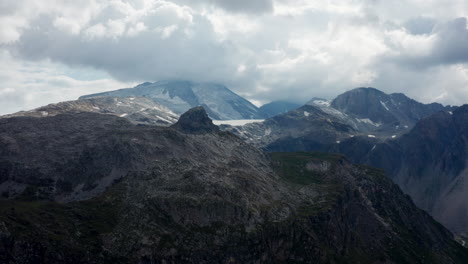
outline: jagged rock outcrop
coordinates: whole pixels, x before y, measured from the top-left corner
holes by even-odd
[[[203,107],[199,106],[191,109],[185,113],[179,118],[178,122],[171,127],[184,132],[189,133],[210,133],[219,131],[219,127],[213,124],[212,120],[208,116],[206,112]]]

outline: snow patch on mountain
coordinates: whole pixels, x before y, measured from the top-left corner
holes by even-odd
[[[376,123],[371,120],[368,118],[363,118],[361,119],[357,118],[356,120],[359,122],[368,124],[376,127],[380,127],[381,125],[380,123]]]
[[[167,126],[173,124],[178,120],[179,116],[167,108],[159,104],[148,98],[140,97],[120,97],[116,98],[112,97],[95,97],[97,98],[83,99],[79,100],[62,102],[57,104],[52,104],[29,111],[18,112],[4,117],[23,116],[44,117],[49,116],[53,116],[66,113],[73,113],[90,112],[117,116],[126,118],[133,122],[140,124],[146,124],[162,126]]]
[[[390,111],[390,110],[387,106],[383,101],[380,101],[381,105],[388,111]]]
[[[320,99],[315,99],[317,100],[313,100],[312,103],[313,104],[324,106],[329,107],[330,105],[330,101],[323,99],[324,100]]]
[[[240,120],[213,120],[213,123],[216,125],[223,125],[238,126],[242,126],[247,124],[256,123],[260,123],[264,121],[264,119],[244,119]]]

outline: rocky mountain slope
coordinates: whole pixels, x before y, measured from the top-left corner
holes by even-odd
[[[451,112],[439,112],[422,120],[408,133],[398,138],[373,145],[360,143],[362,151],[358,154],[353,150],[356,143],[344,142],[335,151],[344,153],[356,162],[365,163],[385,169],[390,177],[407,193],[411,196],[418,206],[428,211],[438,220],[453,231],[468,236],[468,190],[465,183],[468,179],[468,105],[464,105]]]
[[[418,206],[429,212],[438,220],[453,231],[464,236],[468,236],[468,189],[464,188],[467,177],[468,152],[466,143],[468,118],[464,118],[467,107],[444,107],[438,104],[425,105],[412,100],[401,94],[387,94],[372,88],[358,88],[339,96],[333,101],[317,98],[312,99],[306,106],[282,115],[264,120],[265,122],[233,127],[221,126],[226,130],[232,131],[248,142],[268,151],[307,151],[316,150],[344,154],[355,162],[384,168],[392,179],[407,193],[412,197]]]
[[[468,106],[464,105],[452,111],[441,111],[419,121],[408,133],[398,136],[385,139],[358,133],[354,136],[346,138],[335,144],[321,140],[325,144],[317,144],[302,135],[296,138],[286,138],[263,146],[267,150],[277,150],[271,147],[279,147],[284,151],[313,150],[320,150],[333,153],[342,153],[356,163],[365,164],[385,169],[390,178],[400,186],[405,193],[409,194],[419,207],[429,212],[439,221],[454,232],[468,236],[468,189],[464,187],[468,176]]]
[[[211,118],[219,120],[240,119],[262,119],[263,115],[257,107],[245,99],[234,93],[223,85],[204,83],[195,83],[187,81],[161,81],[153,83],[144,83],[132,88],[123,89],[102,93],[83,96],[80,99],[95,97],[109,96],[114,97],[127,97],[131,96],[146,97],[168,108],[177,114],[181,114],[193,107],[199,106],[203,106],[206,110]]]
[[[467,263],[468,251],[454,241],[452,234],[419,209],[379,170],[352,164],[341,156],[313,153],[275,153],[268,156],[229,133],[218,131],[202,108],[196,108],[181,116],[177,124],[169,128],[134,124],[116,116],[93,113],[62,114],[43,118],[17,117],[0,119],[0,169],[2,193],[0,204],[0,261],[4,263],[290,263]]]
[[[25,111],[3,116],[0,117],[1,118],[5,118],[19,116],[42,117],[53,116],[66,113],[78,113],[87,112],[107,114],[123,117],[137,124],[149,124],[163,126],[168,126],[173,124],[178,121],[179,116],[167,108],[161,105],[156,103],[152,100],[144,97],[97,97],[99,98],[94,98],[70,101],[47,105],[30,111]]]

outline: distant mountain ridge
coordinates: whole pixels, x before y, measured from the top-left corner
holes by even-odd
[[[337,144],[349,138],[362,136],[381,140],[388,138],[394,138],[407,132],[421,119],[439,111],[450,111],[456,108],[437,104],[422,104],[411,99],[402,94],[387,94],[374,88],[357,88],[337,96],[333,101],[321,98],[313,98],[306,105],[282,114],[266,119],[265,122],[233,127],[223,126],[223,129],[229,130],[258,147],[267,149],[271,151],[293,151],[326,150],[330,144]]]
[[[84,99],[62,102],[55,104],[51,104],[28,111],[23,111],[3,116],[0,116],[0,118],[6,118],[23,116],[36,117],[43,117],[59,115],[59,114],[88,112],[112,115],[123,117],[134,123],[141,124],[145,124],[163,126],[168,126],[173,124],[178,121],[179,116],[167,108],[159,104],[148,98],[142,97],[98,97],[94,98]]]
[[[199,106],[203,106],[211,118],[219,120],[242,119],[260,119],[264,117],[259,109],[247,100],[236,94],[223,85],[210,83],[198,83],[187,81],[161,81],[153,83],[147,82],[135,87],[100,93],[82,96],[79,99],[107,96],[116,97],[124,97],[133,96],[146,97],[168,108],[177,114],[181,114],[193,107]]]
[[[296,109],[280,115],[269,118],[261,122],[252,123],[241,126],[220,126],[225,130],[232,132],[242,138],[247,142],[259,148],[265,149],[269,151],[290,151],[291,148],[295,151],[319,150],[325,150],[324,146],[331,144],[336,144],[336,142],[349,138],[358,132],[352,127],[333,115],[325,112],[315,106],[309,105],[305,105]]]
[[[274,116],[285,113],[298,108],[303,105],[300,104],[286,101],[274,101],[263,105],[259,108],[262,113],[263,113],[265,118],[273,117]]]
[[[330,106],[347,115],[359,119],[369,119],[372,123],[381,125],[378,127],[382,130],[395,131],[403,127],[413,127],[416,122],[438,111],[452,111],[454,107],[441,105],[437,103],[425,104],[421,103],[409,98],[405,94],[399,93],[387,94],[375,88],[365,88],[361,87],[346,92],[336,97],[330,104]]]
[[[374,88],[360,88],[351,90],[339,95],[333,101],[317,98],[312,99],[308,104],[313,105],[319,108],[323,111],[333,115],[354,128],[358,131],[374,134],[379,137],[387,138],[400,135],[407,132],[421,119],[439,111],[450,111],[456,108],[451,106],[444,106],[438,103],[424,104],[409,98],[405,95],[400,93],[388,94]]]

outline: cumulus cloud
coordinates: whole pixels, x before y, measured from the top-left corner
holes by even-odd
[[[60,82],[51,81],[55,77],[69,80],[63,84],[65,92],[73,86],[76,96],[100,90],[120,88],[125,84],[166,79],[184,79],[224,83],[237,92],[256,102],[265,102],[281,99],[301,102],[315,96],[331,98],[344,91],[359,86],[374,86],[387,92],[404,92],[425,103],[436,100],[448,104],[461,104],[468,95],[468,41],[467,22],[468,8],[463,0],[404,0],[397,2],[378,0],[263,0],[253,1],[203,0],[199,1],[177,0],[85,0],[81,1],[63,0],[19,0],[0,2],[0,48],[2,63],[20,65],[27,64],[43,73],[36,78],[48,80],[31,88],[24,80],[29,77],[21,73],[21,67],[1,67],[0,75],[11,77],[1,84],[0,96],[24,108],[32,105],[33,100],[26,100],[28,95],[50,86],[54,93],[60,94]],[[77,71],[99,72],[108,74],[100,79],[78,80],[72,74]],[[67,66],[71,71],[48,71]],[[9,109],[16,109],[11,102]]]
[[[436,22],[433,18],[427,17],[414,17],[405,22],[404,26],[408,32],[414,35],[418,35],[431,34],[436,23]]]
[[[458,18],[448,23],[441,28],[438,33],[438,37],[437,41],[434,45],[433,50],[434,59],[433,60],[434,63],[441,63],[450,64],[468,62],[468,36],[467,19],[464,17]]]
[[[255,14],[268,13],[273,11],[274,7],[273,0],[238,0],[234,1],[230,0],[201,0],[197,1],[187,0],[170,0],[176,3],[195,6],[200,7],[208,7],[212,6],[217,7],[229,12],[240,13],[246,13]]]
[[[225,65],[226,60],[235,63],[236,57],[229,57],[236,54],[227,43],[221,43],[217,39],[208,20],[194,12],[190,8],[163,1],[156,1],[152,5],[141,10],[129,8],[118,16],[114,14],[110,19],[107,11],[114,12],[112,5],[102,7],[101,11],[108,20],[102,20],[97,17],[84,26],[80,34],[76,34],[74,30],[64,32],[62,27],[57,27],[54,19],[42,16],[32,21],[37,26],[26,29],[18,41],[10,50],[13,54],[26,60],[39,60],[45,58],[71,65],[88,65],[108,72],[117,79],[129,81],[185,78],[203,80],[208,80],[215,76],[225,76],[234,69],[232,65]]]
[[[235,1],[227,0],[212,0],[211,2],[218,5],[223,8],[230,11],[241,12],[251,12],[255,13],[260,12],[260,13],[265,12],[269,12],[273,10],[273,4],[272,0],[259,0],[255,1],[247,0],[239,0]]]
[[[388,39],[391,41],[395,52],[387,54],[387,59],[392,60],[403,67],[406,66],[425,68],[443,65],[450,65],[468,62],[468,35],[467,20],[464,16],[447,22],[429,26],[430,22],[427,20],[412,20],[419,22],[411,23],[410,29],[398,29],[387,32]]]
[[[113,80],[104,74],[95,71],[91,69],[84,69],[80,72],[74,71],[70,74],[72,70],[65,66],[62,66],[45,61],[40,63],[31,63],[24,61],[20,61],[11,57],[6,51],[0,52],[0,78],[1,82],[0,91],[0,115],[6,114],[19,111],[28,110],[51,103],[71,100],[75,99],[84,93],[92,93],[96,91],[104,91],[117,88],[118,87],[122,88],[134,85],[134,83],[124,83]]]

